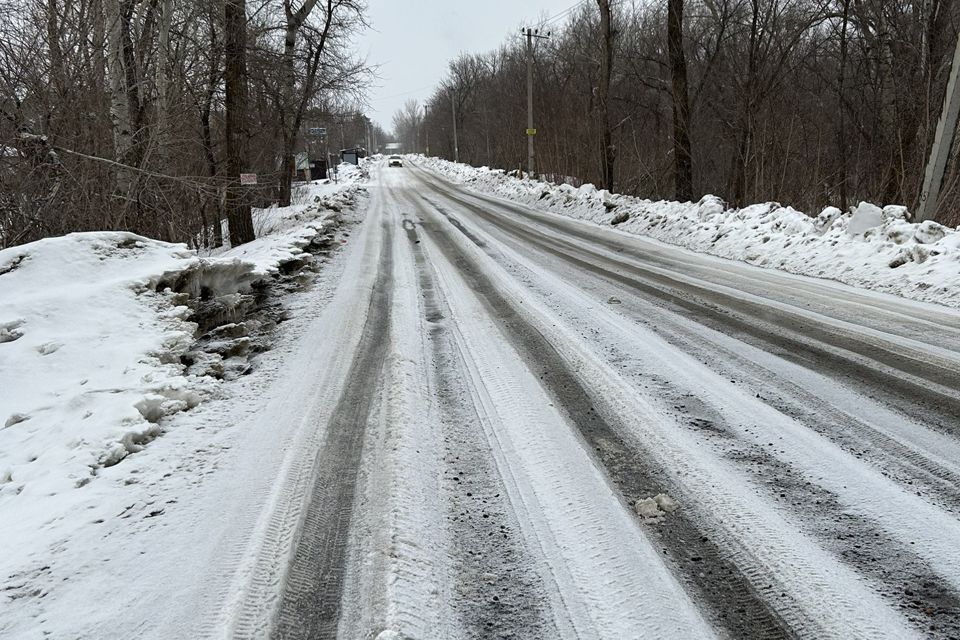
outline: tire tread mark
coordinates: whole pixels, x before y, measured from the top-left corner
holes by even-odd
[[[389,343],[390,311],[392,296],[392,232],[385,224],[378,269],[360,342],[347,375],[347,382],[327,427],[326,438],[316,457],[314,489],[307,503],[272,636],[281,639],[336,639],[341,607],[349,533],[366,425],[376,393],[370,386],[370,381],[379,380]]]

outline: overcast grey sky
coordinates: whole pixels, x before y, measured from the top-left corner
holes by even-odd
[[[386,130],[391,130],[393,113],[409,98],[424,100],[443,76],[449,60],[461,52],[484,52],[498,47],[507,37],[518,33],[520,26],[539,17],[556,16],[576,4],[576,0],[368,0],[368,17],[373,27],[362,35],[358,50],[372,64],[380,66],[380,79],[370,91],[370,116]]]

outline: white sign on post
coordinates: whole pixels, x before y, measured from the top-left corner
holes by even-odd
[[[249,173],[240,173],[240,185],[257,185],[257,174]]]

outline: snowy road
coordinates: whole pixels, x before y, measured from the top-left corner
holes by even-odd
[[[288,488],[290,508],[268,527],[282,548],[284,527],[298,521],[288,572],[276,576],[275,555],[262,551],[238,600],[231,636],[260,636],[268,623],[281,638],[859,638],[960,637],[960,313],[941,308],[705,256],[464,191],[418,167],[379,170],[365,221],[354,236],[343,282],[327,309],[343,312],[324,337],[339,348],[337,361],[316,380],[326,383],[312,412],[320,426],[317,458]],[[265,607],[271,583],[282,587],[282,597]]]

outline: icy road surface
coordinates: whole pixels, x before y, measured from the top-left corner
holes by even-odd
[[[311,471],[289,486],[291,508],[273,515],[277,552],[265,544],[228,630],[232,635],[290,638],[950,638],[960,636],[960,318],[955,311],[687,252],[461,190],[416,166],[378,171],[368,212],[346,258],[357,265],[331,302],[344,314],[328,338],[341,346],[338,360],[320,375],[329,384],[318,397],[318,445]]]

